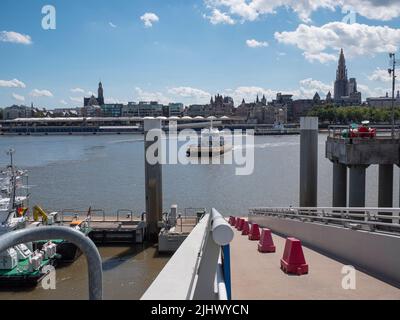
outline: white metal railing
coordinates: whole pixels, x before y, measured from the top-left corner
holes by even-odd
[[[346,140],[350,138],[344,138],[343,133],[345,129],[348,132],[355,129],[350,125],[332,125],[328,127],[328,137],[332,139]],[[388,125],[371,125],[371,129],[376,129],[376,135],[373,139],[392,139],[391,133],[392,131],[392,127]],[[395,134],[394,138],[399,139],[400,137],[400,126],[396,124],[395,129]],[[367,137],[352,137],[351,140],[365,140]]]
[[[142,300],[206,300],[227,299],[229,290],[227,287],[221,260],[223,246],[227,246],[232,240],[234,235],[232,228],[220,214],[213,208],[211,214],[206,214],[182,244],[142,297]]]
[[[356,208],[318,207],[312,207],[308,208],[304,207],[274,207],[270,208],[267,207],[263,208],[253,208],[249,209],[249,215],[263,215],[274,216],[284,218],[288,218],[297,219],[305,221],[332,224],[340,224],[346,227],[354,228],[358,226],[365,226],[370,230],[380,229],[377,227],[390,227],[395,232],[400,232],[400,208]]]

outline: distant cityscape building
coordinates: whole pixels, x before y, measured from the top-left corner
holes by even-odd
[[[84,107],[91,106],[100,106],[104,105],[105,101],[104,96],[104,92],[102,84],[102,82],[99,82],[98,91],[98,95],[97,99],[93,94],[91,97],[85,97],[84,100]]]
[[[389,92],[388,94],[387,92],[385,97],[373,97],[367,98],[367,102],[368,106],[376,108],[390,108],[392,105],[392,97],[389,97]],[[400,107],[400,91],[397,91],[397,93],[395,101],[395,105],[396,107]]]
[[[13,120],[19,118],[29,118],[33,116],[33,105],[32,107],[13,105],[9,107],[8,107],[3,110],[3,119],[6,120]]]
[[[357,91],[357,82],[355,78],[348,79],[348,71],[346,66],[346,62],[344,54],[343,49],[341,49],[336,76],[336,80],[334,86],[334,100],[335,104],[340,105],[361,105],[362,101],[361,93]]]

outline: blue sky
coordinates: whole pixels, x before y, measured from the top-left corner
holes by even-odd
[[[400,41],[400,3],[388,0],[385,7],[376,0],[350,0],[345,2],[352,4],[356,20],[351,23],[341,22],[348,12],[342,0],[323,0],[311,9],[306,0],[301,2],[290,0],[133,0],[68,0],[26,1],[20,0],[1,0],[0,5],[0,106],[23,103],[52,108],[81,106],[82,97],[96,91],[99,80],[103,82],[106,100],[110,102],[121,102],[145,100],[178,101],[186,104],[207,102],[215,93],[230,94],[238,103],[243,98],[254,101],[256,94],[266,94],[269,100],[279,91],[293,93],[297,98],[310,97],[317,91],[324,95],[333,85],[339,48],[344,47],[350,76],[357,78],[364,99],[372,95],[383,95],[391,86],[385,74],[389,62],[387,51],[396,51]],[[56,8],[56,30],[42,29],[42,6],[51,4]]]

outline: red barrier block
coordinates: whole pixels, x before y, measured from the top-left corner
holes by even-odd
[[[306,263],[302,247],[301,241],[297,239],[293,238],[287,238],[283,257],[281,260],[281,268],[285,273],[301,275],[308,274],[309,268],[308,264]]]
[[[259,244],[258,247],[258,251],[262,253],[272,253],[276,252],[276,248],[273,241],[272,236],[271,230],[267,229],[262,229],[262,231]]]
[[[244,220],[242,231],[242,235],[247,236],[249,235],[250,227],[250,226],[249,222],[245,221]]]
[[[239,231],[243,231],[243,227],[246,221],[244,220],[246,219],[240,219],[240,220],[237,230]]]
[[[236,218],[232,216],[231,216],[229,220],[229,224],[232,226],[235,226],[236,224]]]
[[[241,219],[238,217],[237,219],[236,217],[235,228],[238,229],[239,225]]]
[[[254,241],[259,241],[260,239],[260,232],[259,225],[254,223],[251,226],[250,231],[248,236],[249,240]]]

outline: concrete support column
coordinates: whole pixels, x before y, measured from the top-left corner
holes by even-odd
[[[318,176],[318,117],[303,117],[300,121],[300,198],[300,207],[317,207],[317,198]]]
[[[378,202],[378,207],[383,207],[381,208],[389,207],[389,208],[393,207],[393,164],[380,164],[379,167],[379,179]]]
[[[353,165],[348,168],[350,168],[350,172],[349,195],[349,207],[365,207],[365,203],[366,181],[366,170],[367,166],[363,165]]]
[[[340,163],[334,162],[333,165],[333,197],[332,206],[335,207],[347,207],[347,169],[346,165]]]
[[[162,129],[161,120],[151,120],[145,120],[144,123],[145,168],[145,186],[146,208],[147,236],[149,241],[158,242],[158,232],[159,234],[158,222],[162,220],[162,205],[163,201],[162,190],[162,165],[159,161],[155,163],[155,158],[161,159],[162,146],[161,135]]]

